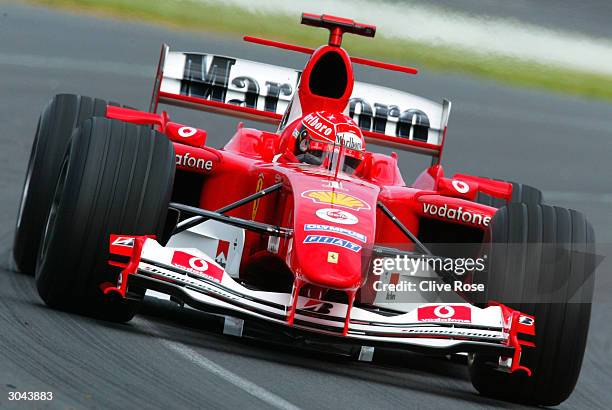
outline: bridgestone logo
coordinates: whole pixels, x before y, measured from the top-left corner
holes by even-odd
[[[484,226],[489,226],[491,220],[491,216],[487,216],[477,213],[473,213],[469,211],[464,211],[462,207],[454,208],[449,208],[448,205],[439,206],[431,204],[423,203],[423,213],[461,222]]]

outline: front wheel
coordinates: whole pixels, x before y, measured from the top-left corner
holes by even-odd
[[[543,196],[540,190],[532,186],[526,184],[522,184],[510,181],[506,181],[512,184],[512,197],[509,202],[510,203],[524,203],[533,205],[537,205],[543,203]],[[503,199],[497,198],[481,192],[479,192],[476,198],[475,202],[492,207],[499,208],[506,205],[508,202]]]
[[[594,234],[592,226],[580,212],[563,208],[536,204],[514,203],[500,208],[491,222],[491,247],[488,276],[485,281],[487,300],[498,301],[524,313],[535,316],[535,348],[524,347],[520,363],[533,371],[531,378],[520,371],[511,374],[502,372],[496,368],[497,358],[476,354],[471,357],[469,369],[473,385],[481,394],[510,401],[549,406],[557,405],[569,397],[575,386],[580,372],[587,339],[593,290],[593,276],[595,267]]]
[[[116,283],[120,269],[108,265],[110,233],[131,235],[162,234],[173,184],[175,167],[173,146],[165,136],[147,127],[96,117],[85,122],[74,134],[63,162],[40,248],[36,272],[36,283],[39,294],[48,306],[101,317],[115,321],[128,321],[134,314],[139,300],[112,299],[101,294],[100,285],[104,282]]]

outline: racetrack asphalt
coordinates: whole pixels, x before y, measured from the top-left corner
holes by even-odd
[[[206,51],[296,67],[304,63],[303,57],[218,37],[7,4],[0,4],[0,408],[319,408],[513,408],[517,406],[481,397],[471,387],[464,364],[406,353],[376,352],[374,363],[361,363],[342,357],[274,345],[260,341],[222,336],[219,322],[193,311],[184,311],[169,302],[147,298],[142,314],[127,324],[118,325],[47,309],[38,297],[31,277],[13,272],[9,260],[18,203],[37,118],[44,104],[56,93],[71,92],[98,97],[141,108],[147,107],[160,44],[167,41],[173,49]],[[546,201],[580,210],[593,222],[603,256],[612,255],[612,218],[610,105],[528,90],[506,88],[491,82],[425,72],[413,78],[366,69],[357,71],[358,79],[393,86],[435,99],[446,97],[454,102],[444,158],[448,175],[459,172],[514,180],[543,188]],[[612,284],[609,259],[604,259],[599,271],[588,347],[578,387],[562,408],[610,408],[612,372]],[[235,127],[236,119],[169,108],[176,120],[208,129],[210,146],[221,147]],[[8,391],[53,391],[53,402],[19,403],[7,401]],[[400,155],[403,177],[410,182],[426,162],[409,155]]]

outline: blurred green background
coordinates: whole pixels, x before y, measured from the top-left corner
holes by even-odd
[[[612,100],[612,72],[596,68],[612,57],[612,52],[608,53],[604,22],[603,31],[591,33],[582,40],[585,47],[594,41],[603,44],[601,55],[602,62],[592,61],[593,70],[568,64],[546,62],[499,53],[484,53],[472,44],[460,47],[445,41],[427,41],[418,38],[390,36],[380,27],[374,40],[346,35],[344,45],[352,54],[444,72],[460,73],[524,87],[532,87],[597,99]],[[27,2],[72,9],[79,12],[96,13],[127,19],[166,25],[185,30],[208,31],[235,37],[247,34],[292,42],[309,46],[316,46],[326,42],[326,31],[307,28],[299,24],[299,10],[309,11],[333,3],[322,1],[287,2],[291,6],[274,9],[274,1],[250,2],[242,1],[184,0],[29,0]],[[564,38],[594,22],[589,15],[582,16],[583,22],[571,26],[573,11],[568,9],[564,15],[563,10],[544,1],[530,3],[529,12],[521,14],[520,8],[507,6],[511,2],[489,1],[480,3],[467,0],[451,1],[438,0],[425,5],[431,11],[446,17],[450,25],[463,24],[467,27],[475,20],[463,21],[462,17],[471,17],[477,12],[483,22],[499,21],[519,24],[517,33],[522,34],[521,24],[537,28],[542,26],[550,30],[553,41],[555,30],[561,28],[569,30]],[[406,14],[423,7],[422,2],[390,1],[384,2],[361,2],[354,5],[368,5],[376,15],[377,7],[396,7]],[[419,27],[406,27],[406,33],[418,32]],[[495,40],[484,35],[482,40],[490,43]],[[351,8],[347,7],[345,17],[351,17]],[[502,50],[506,45],[501,38],[499,46]],[[543,42],[544,51],[560,51],[547,49]],[[499,17],[485,13],[499,13]],[[422,21],[423,27],[430,22]],[[440,27],[443,36],[445,27]],[[597,4],[606,6],[601,0]],[[580,42],[575,45],[580,50]],[[600,14],[596,8],[593,13]],[[552,27],[545,27],[550,22]]]

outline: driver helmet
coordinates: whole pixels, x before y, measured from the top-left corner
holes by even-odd
[[[296,125],[292,133],[294,144],[288,144],[299,162],[323,167],[333,170],[338,169],[351,175],[363,160],[365,151],[365,142],[362,132],[351,118],[339,113],[331,113],[323,111],[308,113]]]

